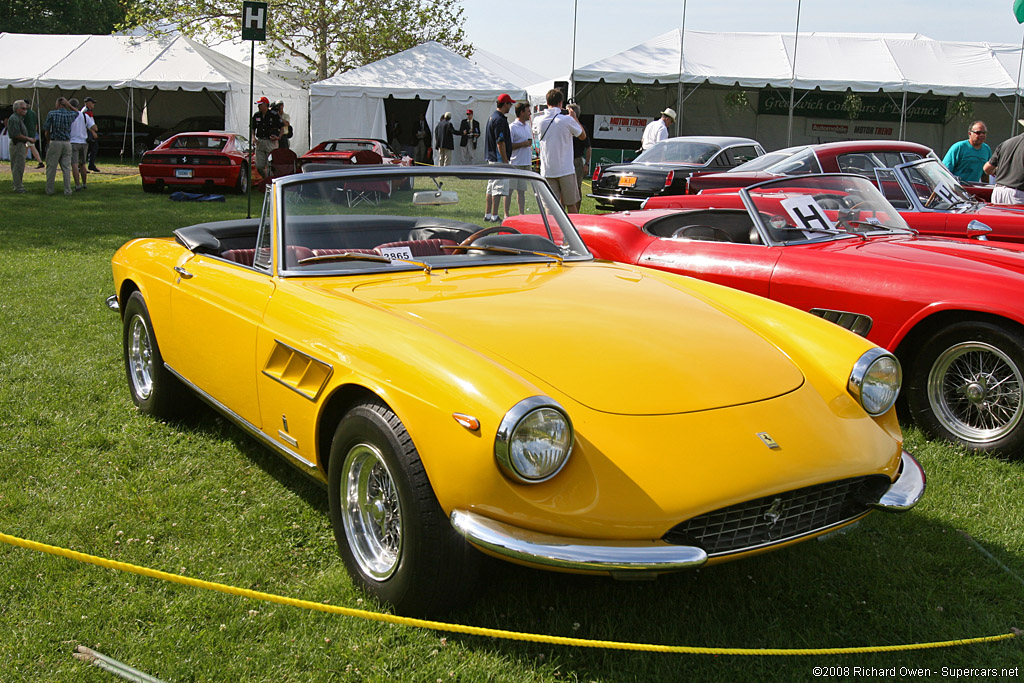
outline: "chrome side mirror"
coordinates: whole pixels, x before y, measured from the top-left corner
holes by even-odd
[[[979,220],[972,220],[967,226],[967,239],[977,239],[983,241],[987,241],[988,239],[987,235],[992,231],[992,228]]]

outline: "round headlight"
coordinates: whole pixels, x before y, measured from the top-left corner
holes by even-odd
[[[523,400],[506,413],[497,431],[495,443],[495,454],[498,464],[507,476],[522,483],[537,483],[545,481],[557,474],[567,461],[573,445],[573,431],[571,423],[564,410],[551,398],[538,396]]]
[[[864,353],[858,360],[854,367],[849,380],[848,389],[870,416],[881,416],[892,407],[898,397],[902,376],[900,364],[892,354],[876,347]]]

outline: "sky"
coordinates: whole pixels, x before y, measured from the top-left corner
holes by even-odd
[[[568,75],[573,65],[573,32],[574,4],[576,17],[575,64],[578,68],[618,53],[681,26],[684,0],[462,0],[469,43],[515,62],[549,79]],[[939,40],[1021,44],[1024,30],[1012,13],[1012,0],[791,0],[686,0],[686,30],[733,32],[794,32],[800,1],[799,31],[870,33],[917,33]]]

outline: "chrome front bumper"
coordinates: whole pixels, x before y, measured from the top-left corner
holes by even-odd
[[[608,572],[614,575],[666,572],[698,567],[708,561],[708,554],[700,547],[668,544],[662,541],[605,541],[564,537],[532,531],[494,520],[466,510],[453,510],[450,516],[452,526],[472,544],[500,556],[534,565],[570,570],[594,572]],[[922,468],[910,454],[903,450],[899,477],[873,507],[882,510],[896,512],[908,510],[919,501],[925,490],[925,476]]]

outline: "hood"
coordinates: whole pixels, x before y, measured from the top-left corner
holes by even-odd
[[[1006,243],[971,240],[963,240],[921,236],[913,237],[879,237],[865,241],[850,239],[837,240],[827,244],[826,249],[856,250],[861,257],[874,257],[898,261],[893,268],[914,264],[919,264],[931,268],[967,271],[982,276],[986,271],[999,277],[1005,276],[1007,271],[1024,275],[1024,251],[1008,248]]]
[[[590,408],[607,413],[640,415],[684,413],[762,401],[793,391],[803,383],[803,374],[785,354],[755,331],[700,298],[680,290],[639,269],[590,263],[559,267],[549,265],[459,269],[425,276],[421,273],[397,280],[393,277],[356,285],[353,294],[359,299],[434,330],[484,354],[539,386],[548,386]]]

